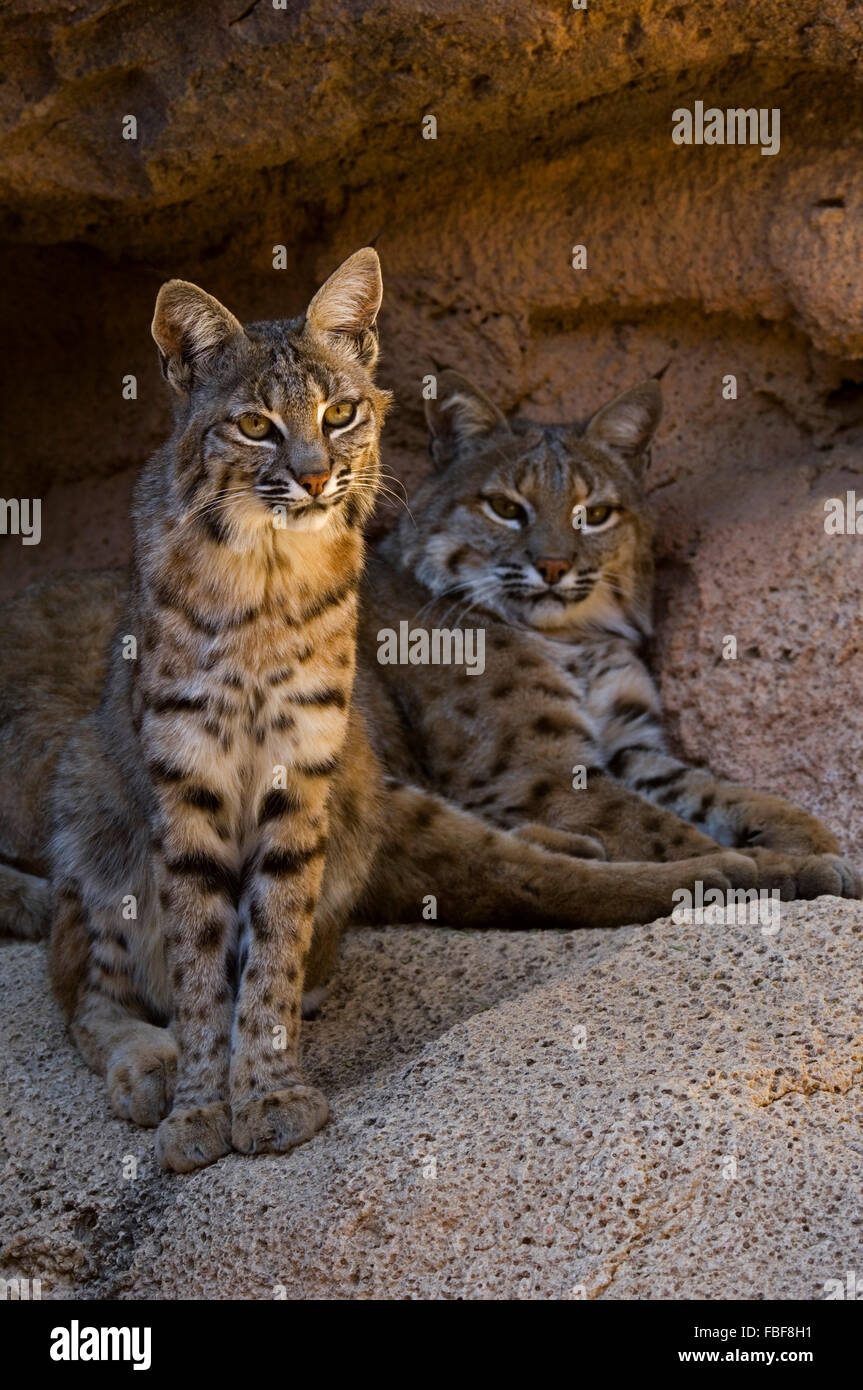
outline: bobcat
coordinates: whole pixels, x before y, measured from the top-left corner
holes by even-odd
[[[411,511],[380,545],[364,581],[360,628],[361,690],[372,672],[379,695],[372,724],[377,750],[390,773],[426,783],[482,820],[555,851],[619,861],[676,861],[735,845],[758,864],[760,885],[790,896],[861,895],[861,878],[838,854],[837,840],[816,818],[773,796],[730,783],[668,754],[658,694],[639,652],[651,628],[652,534],[643,488],[645,465],[662,406],[660,385],[651,379],[601,408],[584,431],[507,420],[485,395],[457,372],[445,371],[438,379],[438,398],[426,404],[435,471],[411,501]],[[456,609],[461,623],[471,620],[485,628],[486,665],[482,678],[446,666],[376,665],[371,659],[378,631],[404,622],[443,626]],[[403,827],[417,859],[415,827],[408,817]],[[443,882],[441,910],[450,911]]]
[[[326,857],[332,784],[359,802],[369,796],[362,742],[351,741],[350,708],[354,671],[357,592],[364,552],[362,526],[373,507],[379,472],[378,438],[389,397],[372,383],[381,282],[377,254],[368,247],[346,260],[314,297],[302,320],[241,325],[227,309],[195,286],[174,279],[160,289],[152,327],[165,376],[179,398],[173,435],[139,477],[133,509],[134,547],[131,578],[100,704],[77,727],[59,757],[52,809],[53,969],[84,1058],[106,1076],[114,1110],[140,1123],[158,1124],[156,1152],[166,1170],[187,1171],[229,1152],[285,1148],[311,1135],[328,1115],[324,1096],[301,1081],[298,1059],[301,996],[314,919],[356,896],[356,871],[343,853]]]
[[[55,873],[51,976],[92,1064],[107,1073],[114,1112],[142,1124],[164,1124],[175,1086],[176,1040],[188,1029],[194,1050],[204,1018],[182,1016],[181,991],[215,988],[224,1023],[212,1041],[226,1051],[229,1014],[236,1037],[247,1037],[266,1096],[252,1098],[232,1063],[227,1100],[218,1097],[202,1122],[194,1105],[190,1138],[159,1130],[161,1161],[176,1169],[206,1163],[227,1150],[285,1149],[308,1136],[327,1114],[323,1098],[303,1087],[295,1070],[299,991],[312,1005],[332,966],[339,930],[347,920],[417,921],[425,896],[437,897],[440,919],[462,926],[607,926],[650,920],[670,909],[675,888],[779,886],[787,893],[859,892],[859,883],[818,821],[777,799],[723,784],[666,756],[656,696],[636,648],[649,623],[650,531],[643,505],[640,474],[660,409],[659,387],[650,382],[602,409],[585,432],[509,422],[464,378],[446,372],[429,415],[437,473],[420,489],[413,515],[383,542],[364,579],[359,663],[351,708],[290,703],[291,683],[265,680],[282,662],[270,645],[258,650],[247,668],[252,727],[263,691],[280,692],[267,715],[325,709],[343,716],[341,756],[313,754],[330,792],[309,814],[259,788],[260,810],[286,812],[292,836],[279,850],[292,885],[307,849],[320,849],[320,816],[329,815],[329,840],[307,961],[296,963],[296,900],[288,898],[266,922],[262,940],[295,971],[271,1012],[258,979],[257,1018],[250,1024],[241,980],[263,962],[253,955],[235,967],[230,932],[211,945],[208,920],[176,986],[165,970],[152,899],[140,904],[137,922],[123,922],[117,884],[101,907],[109,982],[136,939],[134,993],[123,996],[120,1050],[106,1024],[100,1049],[86,1044],[86,946],[77,899],[66,897],[68,869]],[[16,934],[41,935],[50,894],[41,880],[51,813],[43,787],[54,782],[63,845],[63,807],[92,800],[106,828],[97,850],[105,858],[124,818],[122,796],[111,780],[95,780],[80,751],[88,746],[110,633],[121,616],[127,582],[120,574],[87,574],[36,586],[9,604],[0,658],[0,897],[0,920]],[[488,634],[489,666],[480,680],[449,668],[381,666],[376,659],[377,631],[425,612],[442,623],[455,596],[475,609]],[[206,761],[211,784],[194,777],[190,814],[214,828],[208,847],[223,855],[222,810],[198,786],[223,798],[234,749],[217,746]],[[257,873],[244,851],[221,902],[227,917],[255,927],[258,913],[243,906]],[[351,645],[345,633],[327,678],[348,695]],[[265,1056],[260,1040],[281,1018],[291,1040],[288,1055]],[[330,531],[286,533],[308,564]],[[207,617],[230,638],[230,608]],[[670,809],[670,801],[714,832],[712,838]],[[752,843],[744,855],[723,847],[715,837]],[[575,765],[586,768],[586,788],[572,789]],[[108,669],[121,666],[115,642]],[[298,905],[312,913],[311,892]]]

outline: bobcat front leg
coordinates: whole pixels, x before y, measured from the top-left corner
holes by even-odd
[[[240,911],[243,919],[239,990],[236,1005],[230,1072],[233,1147],[242,1152],[285,1151],[310,1138],[325,1122],[329,1112],[323,1093],[303,1083],[299,1068],[299,1044],[304,977],[312,940],[313,923],[322,880],[327,836],[326,777],[313,771],[286,790],[271,790],[264,795],[258,810],[260,840],[253,862],[253,879]]]
[[[624,748],[615,755],[619,776],[626,786],[694,825],[703,827],[706,833],[723,845],[739,847],[759,864],[762,887],[780,887],[784,896],[810,898],[826,894],[849,897],[863,896],[863,878],[839,853],[838,841],[818,819],[782,799],[714,777],[708,770],[693,768],[663,752],[637,748]]]
[[[167,958],[174,1003],[172,1030],[178,1045],[177,1081],[171,1111],[156,1130],[156,1151],[161,1166],[171,1171],[186,1172],[213,1162],[231,1150],[231,1121],[228,1100],[228,1064],[233,1003],[225,969],[228,942],[236,935],[235,893],[238,880],[237,867],[220,844],[217,848],[205,832],[190,842],[188,821],[174,823],[168,817],[160,859],[155,855],[160,901],[167,918],[165,936]]]
[[[16,938],[35,940],[45,937],[49,934],[51,917],[51,892],[47,879],[21,871],[8,864],[0,863],[0,934],[8,934]]]
[[[630,663],[623,684],[611,669],[605,679],[596,683],[591,693],[591,712],[600,726],[609,772],[631,791],[654,803],[665,815],[672,813],[723,845],[739,847],[758,862],[761,888],[778,888],[784,897],[811,898],[825,893],[856,897],[861,895],[861,878],[839,855],[836,839],[817,819],[779,797],[757,792],[714,777],[708,770],[694,769],[666,752],[659,698],[645,666]]]
[[[634,861],[669,862],[718,853],[722,847],[715,839],[669,810],[662,809],[620,784],[597,768],[590,768],[583,788],[573,789],[550,769],[547,777],[537,776],[530,790],[531,801],[523,809],[523,814],[570,836],[593,837],[602,845],[602,857],[612,861]]]

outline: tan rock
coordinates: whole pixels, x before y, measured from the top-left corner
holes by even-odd
[[[43,1297],[249,1298],[398,1298],[819,1299],[826,1281],[861,1268],[859,1195],[863,1158],[860,1037],[863,907],[834,899],[786,906],[778,934],[765,936],[757,925],[679,926],[667,921],[616,932],[458,933],[440,927],[353,932],[334,995],[306,1032],[306,1069],[331,1098],[332,1122],[312,1143],[284,1157],[230,1158],[189,1178],[166,1177],[154,1165],[152,1135],[109,1117],[103,1083],[86,1071],[47,999],[40,946],[14,946],[2,951],[2,1025],[8,1060],[0,1101],[5,1159],[0,1276],[43,1278]],[[141,1165],[134,1180],[122,1176],[127,1154]]]

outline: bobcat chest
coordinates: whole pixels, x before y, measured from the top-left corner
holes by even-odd
[[[525,638],[523,653],[519,653],[524,664],[525,677],[528,685],[533,684],[541,688],[550,683],[569,699],[572,704],[581,707],[586,704],[589,690],[591,665],[589,655],[580,643],[564,643],[537,633]]]
[[[329,757],[340,741],[346,716],[348,691],[343,671],[339,680],[324,652],[319,654],[304,635],[271,628],[267,633],[256,633],[252,640],[228,643],[214,669],[212,713],[231,733],[236,754],[252,765],[265,764],[272,759],[287,765]]]
[[[195,643],[166,645],[154,656],[159,678],[150,679],[145,697],[149,716],[146,728],[157,757],[164,762],[184,764],[218,794],[234,820],[245,822],[265,791],[278,784],[275,779],[329,762],[337,755],[343,741],[348,711],[352,666],[343,666],[325,644],[321,650],[307,629],[293,626],[280,614],[224,629]]]

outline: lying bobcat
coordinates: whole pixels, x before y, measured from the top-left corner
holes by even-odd
[[[640,471],[661,409],[658,385],[648,383],[602,409],[585,432],[508,423],[474,387],[448,372],[429,414],[438,473],[422,487],[413,514],[384,542],[366,577],[358,679],[349,715],[349,641],[332,652],[345,701],[289,701],[290,681],[272,684],[273,652],[259,649],[260,675],[241,692],[253,728],[258,710],[282,717],[264,696],[278,690],[285,713],[330,710],[348,721],[340,756],[304,765],[331,788],[310,813],[262,788],[258,819],[291,835],[276,852],[291,884],[322,847],[316,818],[329,814],[329,842],[311,944],[306,943],[313,895],[285,899],[263,923],[263,948],[283,960],[284,991],[277,999],[259,983],[260,952],[233,966],[240,926],[254,943],[260,863],[241,849],[218,903],[225,916],[217,942],[202,922],[177,983],[165,972],[155,904],[148,899],[134,922],[124,922],[117,883],[100,906],[107,957],[86,941],[65,874],[57,876],[51,974],[89,1061],[107,1074],[114,1111],[141,1124],[158,1124],[171,1106],[178,1034],[188,1027],[195,1047],[204,1018],[182,1016],[178,993],[214,987],[225,1026],[212,1040],[226,1050],[229,1014],[236,1044],[253,1048],[256,1088],[232,1061],[228,1083],[245,1078],[231,1126],[223,1097],[187,1109],[211,1108],[205,1123],[194,1115],[187,1141],[172,1122],[159,1147],[166,1167],[194,1167],[234,1147],[284,1149],[308,1136],[326,1115],[324,1099],[301,1085],[295,1069],[298,990],[315,991],[331,969],[339,928],[349,918],[394,922],[419,919],[424,897],[435,895],[440,918],[458,925],[608,926],[651,919],[670,909],[673,891],[701,880],[706,887],[780,886],[786,894],[859,893],[859,881],[820,822],[782,801],[719,781],[664,754],[656,694],[636,650],[648,624],[651,566]],[[0,848],[9,864],[0,870],[0,915],[16,934],[41,934],[49,898],[41,879],[50,814],[43,788],[55,777],[59,806],[92,801],[102,819],[102,857],[123,824],[122,800],[109,779],[92,782],[77,752],[93,723],[85,717],[56,766],[71,727],[97,704],[108,639],[125,602],[123,576],[88,574],[38,586],[11,603],[5,617],[0,678]],[[378,630],[405,622],[442,626],[455,598],[487,631],[488,667],[481,679],[446,667],[381,665],[377,660]],[[213,747],[204,762],[219,787],[195,779],[185,803],[212,850],[223,855],[224,786],[232,750]],[[119,1017],[90,1044],[88,990],[106,965],[109,990],[120,980]],[[230,607],[207,614],[214,646],[236,631]],[[281,1022],[291,1042],[286,1055],[265,1058],[261,1043]],[[219,719],[222,698],[242,700],[231,684],[193,716]],[[308,564],[323,534],[289,532]],[[367,746],[361,707],[387,777]],[[723,849],[719,839],[750,845],[745,856]],[[585,768],[586,786],[573,789],[573,767]],[[116,640],[108,666],[124,670]],[[304,647],[292,658],[300,668],[313,658]],[[200,884],[217,886],[208,869]]]
[[[360,630],[360,682],[364,693],[370,677],[376,693],[372,723],[375,747],[391,775],[430,785],[460,807],[551,850],[618,860],[666,861],[707,854],[721,846],[738,846],[758,862],[760,886],[780,889],[784,896],[861,895],[861,877],[838,856],[837,840],[818,820],[779,798],[726,782],[667,753],[658,694],[638,651],[651,628],[652,539],[643,490],[643,471],[661,411],[661,389],[654,379],[622,395],[597,413],[585,431],[508,421],[466,378],[447,370],[438,381],[438,399],[427,404],[434,472],[411,501],[411,512],[381,544],[364,580]],[[381,629],[445,627],[451,616],[485,631],[485,671],[481,677],[447,665],[375,664],[374,655]],[[402,832],[415,866],[431,837],[424,806],[417,823],[406,813]],[[441,911],[453,917],[442,863],[428,881],[437,880]]]

